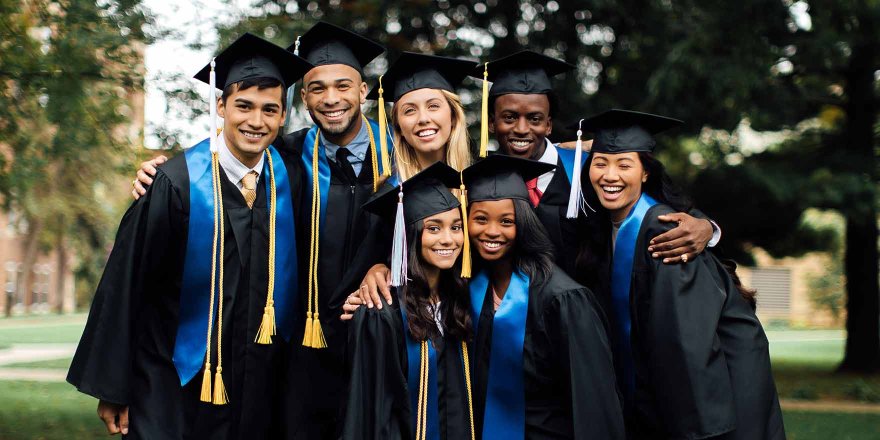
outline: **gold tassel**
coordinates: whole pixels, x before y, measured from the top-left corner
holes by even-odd
[[[202,402],[211,403],[212,399],[211,392],[211,383],[210,370],[211,364],[207,363],[205,366],[202,379],[202,383],[200,399]]]
[[[314,314],[314,320],[312,328],[312,348],[320,349],[328,347],[327,346],[321,323],[319,319],[319,315],[317,311]]]
[[[269,232],[268,273],[268,288],[266,304],[260,326],[254,342],[265,345],[272,343],[272,338],[276,333],[275,315],[274,306],[274,293],[275,251],[276,207],[276,192],[274,171],[271,154],[265,152],[269,169],[270,199]]]
[[[373,192],[375,193],[378,189],[380,182],[378,148],[375,142],[374,134],[367,118],[361,113],[363,124],[365,124],[368,132],[370,147],[372,171],[373,183]]]
[[[384,90],[382,86],[382,79],[384,75],[379,77],[378,120],[380,133],[379,136],[380,138],[382,170],[382,176],[387,177],[391,177],[391,167],[390,154],[388,150],[387,139],[387,117],[385,107],[385,102],[383,94]]]
[[[312,312],[308,312],[305,327],[304,336],[303,340],[302,345],[308,347],[313,347],[312,343],[313,337],[313,323]]]
[[[462,263],[461,278],[471,278],[472,272],[471,249],[468,228],[467,199],[466,193],[466,189],[462,178],[458,197],[460,202],[464,240],[462,252]]]
[[[488,61],[484,66],[482,90],[481,115],[480,146],[480,150],[479,154],[482,159],[488,155],[488,125],[489,121],[488,114],[488,96],[489,92],[488,71]]]
[[[461,344],[463,364],[463,367],[465,378],[470,426],[471,440],[475,440],[475,435],[473,411],[472,396],[469,362],[469,357],[467,345],[465,341],[462,341]]]
[[[213,401],[212,403],[216,405],[224,405],[228,403],[228,398],[224,383],[222,377],[222,367],[218,367],[215,376],[214,386]]]
[[[264,309],[264,312],[255,342],[258,344],[272,344],[272,337],[275,333],[274,307],[270,299],[270,301]]]

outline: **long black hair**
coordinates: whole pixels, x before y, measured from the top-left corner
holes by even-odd
[[[548,280],[553,271],[554,259],[554,248],[548,234],[529,203],[519,199],[511,199],[514,207],[516,234],[514,245],[511,250],[512,264],[515,270],[525,273],[534,282],[542,283]],[[481,259],[478,252],[473,252],[474,264],[476,268],[485,267],[486,262]]]
[[[407,315],[408,329],[414,340],[436,339],[441,336],[431,312],[433,306],[430,301],[431,294],[426,275],[427,263],[422,255],[422,237],[425,223],[420,220],[407,227],[408,250],[408,283],[399,288],[403,305]],[[459,257],[452,269],[441,270],[438,286],[445,336],[458,340],[469,341],[472,333],[469,292],[466,280],[459,276],[461,269],[461,258]]]

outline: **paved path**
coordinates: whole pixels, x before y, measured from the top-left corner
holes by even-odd
[[[842,401],[805,401],[782,399],[780,403],[783,409],[810,412],[828,412],[857,413],[880,414],[880,404]]]
[[[76,344],[15,344],[11,347],[0,351],[0,367],[12,364],[43,361],[66,358],[72,357],[75,351]]]
[[[0,368],[0,380],[21,380],[45,382],[62,382],[66,381],[67,369],[37,369],[15,368]]]

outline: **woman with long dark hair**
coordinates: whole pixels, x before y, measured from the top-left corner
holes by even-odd
[[[572,280],[554,263],[552,244],[530,205],[525,181],[552,169],[553,165],[496,154],[463,170],[468,200],[467,226],[473,252],[473,277],[469,285],[475,332],[474,357],[474,416],[476,429],[484,440],[494,439],[595,438],[607,439],[624,438],[623,419],[614,379],[612,359],[603,321],[590,291]]]
[[[591,154],[582,181],[586,199],[597,211],[583,245],[591,250],[594,266],[581,266],[584,271],[593,270],[599,279],[598,293],[607,304],[618,384],[623,394],[628,437],[639,439],[702,438],[744,439],[780,439],[785,437],[778,399],[771,372],[767,338],[753,308],[753,292],[741,287],[711,252],[701,253],[686,264],[666,265],[653,259],[647,249],[647,240],[671,228],[656,219],[658,215],[690,209],[690,203],[673,185],[662,164],[652,154],[655,142],[652,135],[677,125],[681,121],[642,113],[612,110],[587,120],[586,125],[595,134]]]
[[[459,201],[449,190],[460,179],[457,171],[439,162],[410,178],[400,187],[390,188],[374,197],[363,209],[392,218],[402,194],[396,234],[405,232],[406,240],[396,237],[395,256],[408,267],[394,291],[397,297],[393,305],[380,308],[361,307],[354,314],[349,333],[351,375],[343,439],[471,439],[473,434],[467,342],[472,338],[469,298],[466,283],[459,275],[461,268],[460,256],[465,239]]]

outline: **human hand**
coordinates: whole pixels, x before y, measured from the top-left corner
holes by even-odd
[[[127,435],[129,426],[129,407],[125,405],[121,405],[101,400],[100,399],[97,409],[98,417],[104,422],[109,434],[111,435],[120,434]]]
[[[147,192],[146,188],[153,183],[153,178],[155,175],[157,166],[164,163],[168,160],[166,156],[162,155],[148,161],[142,162],[140,167],[137,172],[136,177],[132,182],[132,196],[136,201]]]
[[[677,222],[678,226],[655,237],[651,240],[648,249],[653,258],[662,258],[664,264],[671,264],[681,262],[686,263],[692,260],[703,251],[712,237],[713,231],[712,225],[708,220],[696,218],[686,213],[674,213],[672,214],[658,216],[658,220],[666,222]]]

